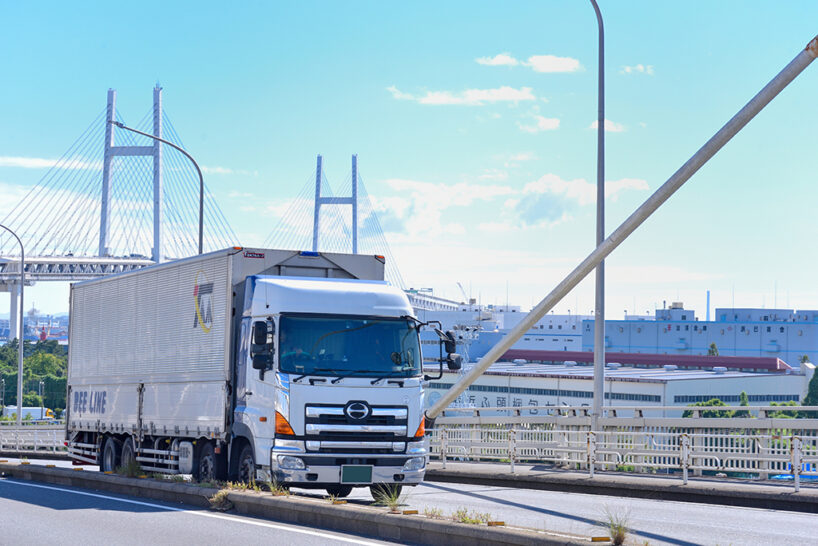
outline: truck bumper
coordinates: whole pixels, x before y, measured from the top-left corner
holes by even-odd
[[[414,485],[423,481],[428,457],[425,451],[421,453],[403,454],[398,456],[375,454],[319,454],[302,452],[296,453],[290,450],[279,451],[274,448],[271,453],[271,477],[280,483],[318,486],[322,485],[342,483],[341,476],[342,465],[371,466],[371,482],[344,482],[344,485],[365,486],[375,483],[395,483]],[[293,459],[299,459],[303,464],[303,468],[293,468]]]

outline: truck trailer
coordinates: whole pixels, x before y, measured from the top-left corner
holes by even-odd
[[[235,247],[72,285],[65,444],[76,464],[97,464],[107,473],[136,462],[144,471],[192,475],[199,480],[267,481],[289,486],[324,489],[336,496],[347,496],[354,487],[393,488],[421,482],[428,458],[423,412],[424,380],[418,331],[427,325],[418,321],[404,292],[384,281],[384,258],[380,256]],[[437,329],[440,339],[440,372],[445,361],[451,370],[461,366],[452,338]]]

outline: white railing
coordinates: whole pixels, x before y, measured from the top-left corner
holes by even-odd
[[[0,452],[18,452],[22,454],[34,452],[48,452],[55,453],[64,451],[64,445],[65,429],[64,425],[54,424],[28,424],[20,427],[12,426],[0,426]]]
[[[697,413],[716,410],[747,411],[750,416],[735,418],[713,417],[644,417],[653,413],[679,412],[688,408],[670,407],[628,407],[606,408],[597,430],[592,431],[588,407],[547,408],[533,406],[517,408],[475,408],[446,410],[429,432],[432,457],[442,460],[444,469],[447,461],[506,461],[514,473],[516,463],[550,463],[563,468],[587,470],[592,478],[596,470],[613,470],[652,473],[660,470],[679,471],[686,485],[690,471],[695,475],[711,472],[766,479],[775,474],[792,476],[795,490],[800,490],[801,476],[818,476],[818,419],[793,419],[768,416],[777,411],[818,411],[818,407],[706,407],[690,408]],[[620,417],[624,412],[633,416]]]

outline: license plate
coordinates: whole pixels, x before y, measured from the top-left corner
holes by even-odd
[[[372,465],[343,465],[341,469],[341,483],[372,483]]]

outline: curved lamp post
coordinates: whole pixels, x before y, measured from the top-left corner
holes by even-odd
[[[598,420],[602,415],[604,388],[605,354],[604,339],[605,335],[604,260],[596,267],[595,292],[594,365],[592,421],[591,430],[596,431],[598,427]],[[596,14],[598,25],[598,130],[597,141],[598,145],[597,156],[597,209],[596,246],[599,247],[605,239],[604,220],[604,201],[605,197],[604,182],[604,133],[605,129],[604,94],[604,31],[602,15],[596,0],[590,0]]]
[[[18,339],[18,366],[17,389],[17,408],[18,406],[16,421],[17,426],[22,426],[22,410],[23,406],[22,401],[23,396],[22,392],[23,388],[24,330],[24,296],[25,268],[24,247],[22,242],[18,236],[9,228],[0,223],[0,228],[4,229],[10,233],[16,239],[20,246],[21,255],[20,264],[20,290],[19,313],[19,321],[20,335]],[[17,297],[14,293],[10,297]]]
[[[120,122],[112,120],[108,122],[119,128],[156,140],[169,146],[177,150],[187,157],[192,162],[196,169],[200,180],[199,213],[198,254],[203,254],[203,206],[204,188],[202,172],[194,158],[186,151],[177,145],[154,135],[131,128]]]

